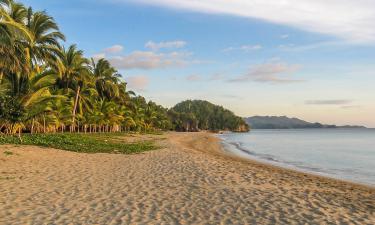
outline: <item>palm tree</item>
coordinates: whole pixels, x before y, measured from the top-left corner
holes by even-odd
[[[27,13],[27,19],[25,24],[29,31],[33,35],[31,41],[26,43],[27,49],[27,54],[29,58],[31,66],[39,72],[39,65],[44,62],[45,63],[52,62],[56,61],[56,57],[60,52],[60,46],[59,41],[65,41],[65,36],[60,32],[56,23],[53,18],[49,16],[44,12],[33,12],[32,8],[28,8]]]
[[[3,88],[7,90],[6,93],[7,96],[11,96],[11,100],[15,107],[22,111],[24,123],[31,119],[43,112],[47,106],[49,101],[56,96],[51,95],[49,89],[53,84],[55,82],[55,78],[49,74],[41,74],[31,73],[28,77],[24,76],[19,76],[19,74],[5,74],[5,78],[7,82],[3,83]],[[11,127],[10,131],[11,133],[20,132],[23,127],[24,129],[25,124],[19,121],[11,124],[12,129]]]
[[[71,45],[67,50],[61,47],[59,57],[56,62],[52,66],[52,71],[57,74],[56,88],[64,90],[65,94],[69,95],[73,90],[74,94],[74,104],[72,112],[72,118],[71,131],[74,131],[75,127],[75,124],[77,108],[79,105],[79,100],[83,98],[81,98],[81,91],[86,82],[90,82],[91,77],[90,72],[88,65],[88,61],[83,55],[83,51],[77,49],[76,45]]]
[[[102,99],[107,98],[105,99],[109,100],[120,96],[120,90],[119,83],[121,75],[118,73],[116,69],[112,67],[108,60],[102,59],[98,60],[98,62],[95,62],[94,59],[91,59],[91,69],[92,73],[95,78],[95,85],[99,94],[100,98]]]
[[[29,116],[37,113],[42,110],[41,103],[47,101],[51,96],[49,90],[49,86],[54,82],[55,78],[47,73],[41,73],[40,66],[44,62],[46,62],[53,58],[51,53],[58,45],[58,41],[64,39],[64,36],[58,31],[58,27],[51,17],[47,16],[44,12],[38,12],[34,14],[31,9],[27,10],[23,5],[12,1],[1,1],[0,14],[1,17],[0,30],[2,37],[0,44],[0,57],[6,65],[2,66],[0,72],[0,83],[2,92],[13,97],[17,103],[28,112]],[[21,125],[17,129],[21,131]],[[3,81],[4,77],[6,81]]]
[[[136,96],[134,92],[128,91],[126,82],[122,80],[121,76],[108,60],[102,59],[96,61],[85,58],[83,53],[75,44],[66,48],[61,45],[65,38],[54,19],[43,11],[35,11],[31,8],[12,0],[0,0],[0,133],[4,131],[11,134],[20,133],[24,129],[31,132],[48,132],[65,131],[65,127],[70,126],[70,131],[88,130],[86,126],[90,126],[90,132],[97,131],[96,127],[99,126],[99,131],[109,131],[113,132],[132,129],[143,130],[161,129],[168,126],[167,110],[151,102],[147,102],[142,96]]]

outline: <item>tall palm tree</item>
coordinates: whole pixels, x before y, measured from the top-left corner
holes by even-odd
[[[81,127],[86,131],[87,125],[90,125],[90,132],[97,129],[92,129],[91,125],[99,125],[101,131],[121,131],[123,126],[127,130],[132,129],[145,130],[166,127],[167,110],[151,102],[147,102],[143,97],[137,96],[132,91],[128,91],[126,82],[121,80],[121,76],[108,60],[102,59],[96,61],[85,58],[83,53],[75,44],[66,48],[61,45],[65,38],[54,19],[43,11],[36,11],[13,0],[0,0],[0,133],[4,131],[10,133],[20,132],[24,128],[31,132],[54,132],[58,130],[65,131],[65,127],[70,125],[71,131],[80,131]]]
[[[25,43],[31,66],[39,72],[39,65],[42,63],[54,62],[57,56],[60,52],[60,46],[59,42],[65,40],[65,36],[60,32],[58,26],[52,17],[51,17],[44,12],[33,12],[32,8],[28,8],[27,13],[26,26],[33,37],[30,42]]]
[[[56,83],[57,88],[64,90],[64,94],[70,94],[72,89],[74,93],[74,104],[72,114],[72,118],[71,131],[75,130],[75,124],[77,108],[79,104],[81,90],[85,83],[90,81],[92,78],[88,65],[89,61],[83,56],[83,51],[77,49],[76,45],[72,45],[67,49],[61,47],[59,57],[57,60],[52,66],[52,70],[58,77]]]
[[[120,87],[119,85],[121,76],[116,69],[112,67],[110,63],[105,59],[99,59],[96,63],[93,58],[92,60],[91,58],[91,69],[92,73],[95,78],[95,84],[100,97],[100,98],[109,100],[120,96]]]

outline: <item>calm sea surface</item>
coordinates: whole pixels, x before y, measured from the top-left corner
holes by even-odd
[[[229,133],[220,135],[227,150],[242,157],[249,158],[268,163],[274,164],[280,166],[331,177],[375,186],[375,129],[297,129],[293,130],[253,130],[249,133]]]

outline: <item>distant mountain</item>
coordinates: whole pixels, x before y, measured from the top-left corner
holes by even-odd
[[[316,128],[366,128],[362,126],[345,126],[327,125],[319,123],[312,123],[296,118],[289,118],[285,116],[279,116],[281,117],[273,116],[253,116],[255,117],[251,117],[245,118],[246,123],[249,124],[250,128],[253,129],[293,129]]]

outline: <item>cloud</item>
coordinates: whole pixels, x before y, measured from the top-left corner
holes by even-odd
[[[289,37],[289,35],[288,34],[284,34],[279,37],[282,39],[288,39]]]
[[[246,52],[255,51],[253,50],[258,50],[262,49],[262,45],[257,44],[259,45],[243,45],[239,47],[229,47],[225,49],[221,50],[224,52],[228,52],[232,51],[239,50]]]
[[[310,105],[344,105],[349,104],[353,102],[352,100],[342,99],[335,99],[331,100],[309,100],[305,102],[305,104]]]
[[[352,42],[344,41],[329,41],[327,42],[320,42],[302,45],[288,44],[279,46],[279,49],[283,51],[293,51],[298,52],[311,50],[316,49],[323,49],[329,47],[340,47],[344,46],[353,45],[353,43]]]
[[[158,69],[174,67],[182,67],[187,65],[191,63],[189,59],[192,53],[184,52],[157,53],[150,51],[134,51],[128,55],[118,56],[112,57],[108,59],[116,68],[121,69],[143,69],[147,70],[154,69]]]
[[[145,48],[151,49],[153,51],[157,51],[164,48],[168,49],[177,48],[181,48],[185,47],[187,43],[184,41],[178,41],[162,42],[156,43],[152,41],[150,41],[145,44]]]
[[[188,75],[186,78],[186,80],[191,81],[200,81],[202,79],[200,75],[192,74],[193,75]]]
[[[128,87],[131,89],[133,89],[139,91],[144,91],[149,84],[150,82],[149,77],[143,75],[139,75],[137,76],[133,76],[125,78],[126,82],[128,83]]]
[[[122,53],[124,47],[120,45],[115,45],[105,49],[98,53],[92,56],[96,60],[103,58],[107,58],[112,64],[114,66],[119,69],[144,69],[148,70],[153,69],[158,69],[176,67],[181,67],[185,66],[189,64],[197,64],[208,63],[205,61],[191,59],[192,53],[184,51],[162,52],[158,52],[156,51],[162,48],[180,48],[185,46],[186,42],[181,41],[165,42],[155,43],[151,41],[145,44],[145,48],[149,48],[153,51],[134,51],[128,54]]]
[[[285,83],[289,83],[300,82],[304,80],[292,79],[283,76],[292,74],[298,71],[302,67],[299,65],[289,65],[284,63],[278,62],[271,62],[269,63],[261,64],[253,66],[249,70],[245,75],[229,80],[231,82],[242,82],[251,81],[269,83],[278,83],[280,84]]]
[[[99,53],[94,55],[91,57],[95,60],[97,60],[101,59],[106,58],[106,54],[104,53]]]
[[[324,34],[355,42],[368,43],[375,43],[375,26],[373,25],[375,20],[375,2],[372,0],[308,0],[250,0],[202,0],[198,1],[186,0],[131,0],[133,2],[166,7],[193,11],[205,13],[226,14],[243,17],[259,19],[273,23],[294,27],[302,30]],[[121,0],[125,2],[130,0]]]
[[[92,57],[94,60],[98,60],[104,58],[106,58],[108,54],[110,55],[114,55],[114,54],[122,52],[124,48],[122,45],[114,45],[112,46],[107,48],[103,50],[99,53],[92,55]]]
[[[363,107],[360,105],[345,105],[340,107],[343,109],[359,109]]]
[[[104,49],[104,53],[112,54],[122,52],[124,48],[122,45],[115,45],[113,46],[112,46],[108,48]]]
[[[220,72],[221,73],[215,73],[210,76],[209,81],[216,81],[223,80],[225,78],[225,74]]]

